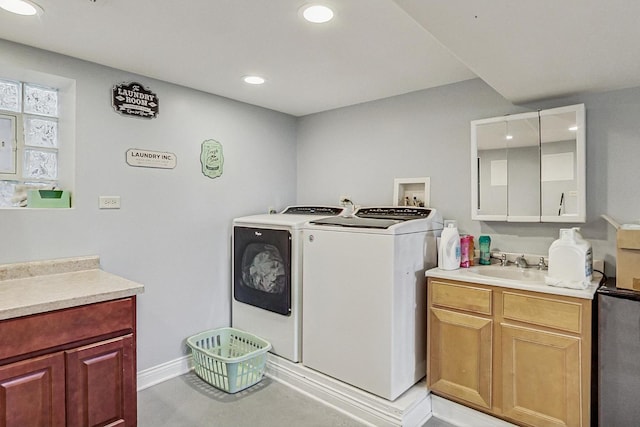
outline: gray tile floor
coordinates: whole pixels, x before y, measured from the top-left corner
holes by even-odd
[[[289,387],[267,377],[253,387],[235,394],[228,394],[213,387],[203,381],[192,372],[143,390],[138,393],[138,427],[198,427],[203,426],[228,427],[258,427],[285,426],[308,427],[361,427],[363,424]],[[450,424],[433,418],[423,427],[454,427]]]

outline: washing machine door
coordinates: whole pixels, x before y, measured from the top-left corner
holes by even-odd
[[[234,226],[233,292],[235,300],[244,303],[283,315],[289,316],[291,312],[291,233],[287,230],[281,230]]]

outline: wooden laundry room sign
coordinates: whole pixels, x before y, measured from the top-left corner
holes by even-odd
[[[123,83],[114,86],[112,90],[112,105],[115,111],[123,115],[150,119],[157,117],[159,110],[159,101],[157,95],[137,82]]]

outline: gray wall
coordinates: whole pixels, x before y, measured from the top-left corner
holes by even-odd
[[[184,355],[183,339],[197,331],[229,324],[230,286],[230,230],[233,217],[266,211],[269,206],[280,208],[293,202],[337,204],[341,195],[349,195],[357,204],[391,204],[394,178],[431,177],[431,205],[441,210],[445,218],[458,219],[461,232],[492,235],[494,248],[544,254],[558,234],[559,224],[517,224],[478,222],[470,220],[470,120],[585,102],[587,114],[587,200],[588,222],[582,226],[584,237],[592,241],[596,258],[607,258],[608,274],[613,274],[616,234],[600,217],[604,212],[623,222],[640,218],[640,168],[636,167],[640,152],[640,88],[574,97],[515,107],[478,79],[299,118],[286,115],[128,73],[0,40],[0,62],[77,80],[76,185],[73,210],[0,210],[1,263],[98,254],[105,270],[145,284],[147,290],[139,299],[139,369],[145,369]],[[149,121],[118,116],[110,106],[110,90],[113,84],[137,79],[158,94],[161,105],[159,118]],[[179,162],[175,170],[132,168],[125,164],[125,151],[130,148],[175,152]],[[201,141],[214,138],[224,145],[225,173],[214,181],[201,175],[199,159]],[[117,212],[98,210],[99,195],[121,195],[123,208]]]
[[[500,115],[581,103],[585,103],[587,119],[587,223],[581,225],[583,236],[593,243],[595,258],[605,259],[607,274],[615,275],[615,232],[599,215],[607,213],[619,221],[628,222],[640,218],[640,170],[637,166],[640,150],[637,140],[640,133],[640,88],[585,95],[518,106],[511,104],[482,81],[478,79],[303,117],[298,121],[298,202],[334,202],[343,194],[347,194],[358,204],[391,204],[393,196],[393,178],[431,176],[431,206],[440,210],[445,218],[458,220],[461,232],[475,235],[486,234],[492,236],[492,248],[508,251],[546,254],[549,246],[557,237],[562,224],[517,224],[501,222],[480,222],[470,220],[470,121]]]
[[[185,355],[184,338],[205,329],[230,325],[230,231],[232,218],[243,215],[266,212],[269,206],[282,207],[295,201],[295,121],[293,117],[170,84],[0,40],[0,62],[75,79],[77,84],[76,181],[73,210],[0,210],[1,263],[99,254],[103,269],[146,285],[145,293],[138,298],[138,369],[142,370]],[[151,120],[122,117],[111,108],[110,92],[113,84],[137,80],[158,94],[160,107],[158,118]],[[177,167],[172,170],[129,167],[125,161],[125,151],[130,148],[174,152],[177,156]],[[224,172],[220,178],[209,179],[200,172],[200,145],[207,138],[222,142],[225,157]],[[120,195],[121,210],[98,210],[99,195]]]

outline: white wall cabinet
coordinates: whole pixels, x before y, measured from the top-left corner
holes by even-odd
[[[562,222],[577,223],[586,221],[586,209],[585,114],[584,104],[471,121],[472,219],[486,221],[531,222]]]

